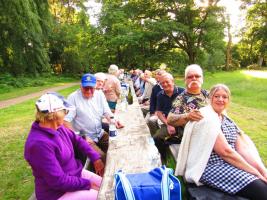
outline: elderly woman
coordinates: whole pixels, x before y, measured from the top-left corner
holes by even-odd
[[[219,84],[211,88],[209,96],[210,101],[210,105],[199,110],[204,118],[198,122],[191,122],[187,123],[177,159],[176,174],[184,176],[186,181],[199,185],[204,184],[230,194],[240,196],[254,200],[262,200],[267,199],[267,171],[258,154],[255,147],[252,142],[224,112],[229,103],[230,99],[230,92],[227,86]]]
[[[120,96],[121,90],[120,82],[118,78],[117,79],[118,71],[119,71],[118,66],[117,66],[113,64],[109,66],[108,73],[110,73],[106,76],[106,80],[103,89],[103,91],[105,95],[109,106],[112,112],[115,112],[117,102]]]
[[[56,93],[46,93],[39,98],[36,102],[36,121],[33,123],[25,145],[25,150],[24,154],[25,158],[30,165],[35,179],[35,192],[38,200],[54,200],[58,199],[62,200],[83,199],[96,199],[102,178],[99,175],[103,175],[104,167],[99,154],[84,140],[69,129],[63,126],[63,120],[67,112],[74,108],[64,100],[64,98]],[[93,163],[95,168],[95,170],[98,175],[83,169],[81,161],[75,158],[75,153],[81,153],[88,156]]]
[[[106,79],[106,75],[102,72],[99,72],[95,74],[96,80],[96,84],[95,89],[98,90],[103,90],[104,84]]]

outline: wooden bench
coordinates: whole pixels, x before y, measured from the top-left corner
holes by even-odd
[[[215,199],[218,200],[248,200],[248,199],[237,196],[235,196],[229,195],[225,193],[211,188],[206,186],[197,186],[194,184],[186,184],[186,189],[188,197],[188,199],[197,200]],[[180,144],[173,144],[169,146],[170,151],[174,159],[175,160],[176,160],[178,155]]]

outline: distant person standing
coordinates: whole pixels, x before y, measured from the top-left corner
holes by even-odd
[[[105,95],[109,106],[112,112],[115,112],[117,102],[120,97],[121,92],[121,88],[119,79],[117,77],[119,70],[117,65],[111,64],[108,70],[108,73],[110,74],[107,74],[105,83],[103,87],[103,91]]]

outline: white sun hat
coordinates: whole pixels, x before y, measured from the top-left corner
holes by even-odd
[[[49,113],[56,112],[62,110],[75,110],[75,107],[68,103],[64,98],[64,97],[55,92],[50,92],[43,95],[37,100],[35,104],[39,111],[45,113]]]

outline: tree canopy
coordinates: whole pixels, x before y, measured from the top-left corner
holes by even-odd
[[[240,31],[240,43],[232,44],[230,32],[225,31],[231,27],[224,8],[218,5],[219,0],[207,0],[207,5],[201,7],[192,0],[167,0],[163,1],[157,0],[150,1],[134,0],[125,1],[119,0],[101,0],[102,8],[97,26],[91,25],[87,7],[84,0],[22,0],[10,1],[0,0],[0,72],[11,74],[15,76],[24,75],[36,75],[44,73],[61,73],[75,75],[87,72],[105,71],[110,64],[114,63],[123,68],[145,68],[156,69],[163,63],[167,65],[170,70],[182,72],[187,64],[197,63],[209,70],[229,70],[241,67],[253,66],[260,67],[266,65],[267,28],[266,21],[266,0],[244,0],[241,8],[248,8],[245,28]],[[224,39],[228,34],[228,42]]]

